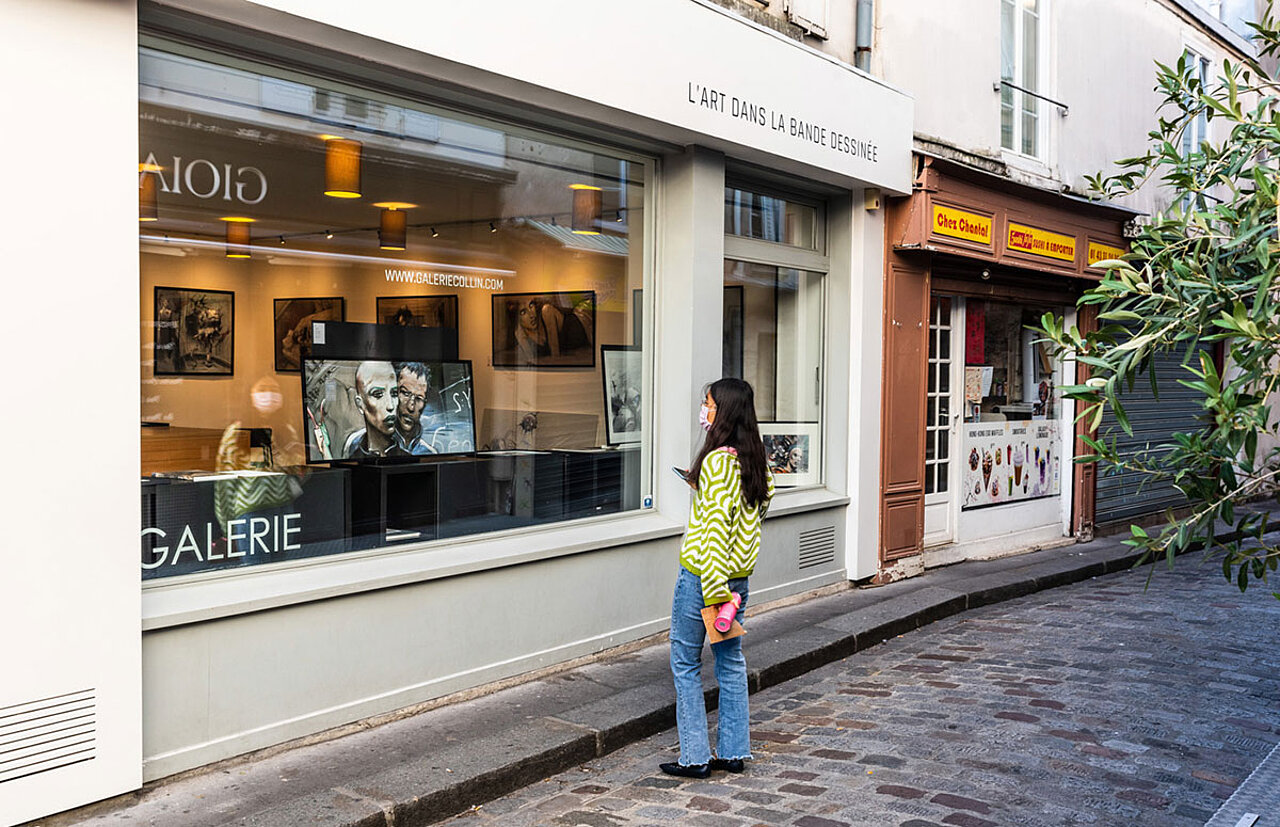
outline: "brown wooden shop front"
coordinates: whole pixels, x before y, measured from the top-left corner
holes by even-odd
[[[887,208],[886,245],[880,558],[882,569],[924,551],[926,488],[935,493],[942,479],[925,480],[938,453],[939,417],[960,417],[953,408],[935,406],[939,382],[939,331],[947,331],[947,314],[955,303],[1017,311],[1026,319],[1047,309],[1071,309],[1083,289],[1101,277],[1090,265],[1124,252],[1123,225],[1132,212],[1021,185],[935,157],[917,156],[912,196],[891,200]],[[966,508],[985,508],[1009,499],[1038,494],[1033,485],[1051,489],[1033,468],[1030,443],[1026,446],[1027,480],[1021,472],[1023,455],[995,450],[997,463],[1008,470],[1010,488],[986,490],[990,463],[973,448],[967,448],[980,461],[982,485],[970,483],[969,500],[975,501],[975,489],[985,500]],[[1060,489],[1053,488],[1053,496],[1070,498],[1069,527],[1080,540],[1092,536],[1094,467],[1074,465],[1066,455],[1060,458]],[[1009,419],[1044,419],[1044,398],[1034,418],[1029,405],[1007,405]],[[982,511],[984,521],[1007,519],[1016,509]],[[1083,330],[1094,322],[1085,308],[1076,320]],[[1056,392],[1053,381],[1040,382],[1040,397]],[[964,366],[972,363],[971,353],[954,355]],[[1071,434],[1061,437],[1067,453],[1073,451]],[[1057,423],[1066,430],[1075,427],[1067,416]],[[1013,461],[1018,460],[1017,491],[1013,483]],[[956,380],[974,378],[957,367]],[[1081,365],[1073,381],[1084,381]],[[980,416],[979,405],[972,408],[975,420]],[[993,382],[989,367],[985,383]]]

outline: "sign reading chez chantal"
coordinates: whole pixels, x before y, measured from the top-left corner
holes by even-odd
[[[933,208],[932,232],[936,234],[975,242],[989,246],[992,238],[992,219],[986,216],[935,204]]]
[[[1076,239],[1071,236],[1051,232],[1037,228],[1010,222],[1006,248],[1035,255],[1074,263],[1076,252]]]

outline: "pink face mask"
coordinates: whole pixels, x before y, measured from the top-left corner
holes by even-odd
[[[701,405],[699,415],[699,421],[700,425],[704,431],[709,431],[711,424],[709,420],[709,408],[705,403]]]

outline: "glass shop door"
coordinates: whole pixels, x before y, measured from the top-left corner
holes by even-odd
[[[957,350],[954,339],[963,312],[962,299],[936,295],[931,297],[928,340],[928,364],[926,410],[924,531],[923,542],[926,547],[949,543],[954,540],[956,523],[955,470],[952,458],[962,408],[955,397],[960,384],[956,377],[960,362],[953,357]]]

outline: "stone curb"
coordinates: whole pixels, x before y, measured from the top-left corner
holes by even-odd
[[[858,628],[854,631],[842,631],[829,622],[793,628],[778,638],[756,645],[749,635],[746,649],[749,663],[767,662],[749,669],[748,682],[753,694],[881,643],[889,639],[965,611],[1131,568],[1140,557],[1125,546],[1048,559],[1040,555],[1062,554],[1062,547],[1019,557],[1024,564],[1004,571],[959,578],[945,586],[926,585],[929,574],[894,585],[919,585],[880,602],[838,615],[842,626]],[[667,730],[675,725],[674,702],[652,708],[635,710],[632,716],[601,729],[591,729],[571,743],[534,755],[526,755],[480,776],[460,780],[450,787],[393,806],[383,820],[366,818],[350,823],[353,827],[418,827],[428,825],[500,797],[533,782],[585,763],[633,742]],[[803,608],[804,604],[768,613],[757,622]],[[704,691],[710,708],[715,706],[719,694],[712,686]],[[834,600],[859,593],[854,591],[815,601]],[[949,568],[958,572],[973,563],[962,563]],[[791,655],[777,654],[789,648]]]

